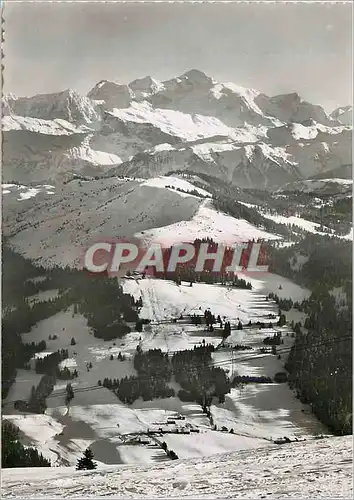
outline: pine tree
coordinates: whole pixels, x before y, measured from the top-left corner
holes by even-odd
[[[82,458],[78,460],[76,470],[91,470],[96,469],[97,465],[98,464],[92,461],[94,460],[92,460],[94,456],[92,451],[88,448],[87,448],[84,453]]]
[[[74,392],[71,384],[69,382],[66,387],[66,392],[65,403],[67,404],[71,403],[70,402],[74,397]]]

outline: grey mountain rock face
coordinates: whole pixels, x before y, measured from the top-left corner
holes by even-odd
[[[100,113],[99,106],[87,97],[83,96],[72,90],[64,90],[66,91],[49,94],[41,94],[33,97],[11,98],[7,98],[7,109],[4,110],[4,114],[10,114],[20,116],[29,117],[47,120],[62,119],[75,124],[91,124],[100,120]]]
[[[45,181],[60,182],[77,174],[104,177],[108,175],[128,175],[148,178],[177,170],[206,173],[243,187],[277,188],[287,183],[326,173],[351,163],[351,107],[338,108],[329,117],[322,107],[304,101],[295,93],[269,97],[255,90],[244,88],[232,83],[219,83],[200,71],[193,69],[178,77],[161,82],[149,76],[135,80],[128,85],[102,80],[85,97],[71,90],[56,93],[19,98],[10,94],[3,97],[4,128],[3,169],[3,181],[30,182]]]
[[[333,120],[329,118],[322,107],[313,105],[305,101],[302,101],[300,97],[297,93],[280,95],[269,98],[263,95],[257,96],[256,101],[265,114],[278,118],[280,121],[288,123],[297,123],[304,124],[308,121],[311,125],[312,120],[319,123],[330,126],[333,125]]]
[[[342,124],[344,125],[351,126],[353,122],[353,110],[352,106],[343,106],[345,107],[340,107],[333,111],[330,115],[332,119],[336,120]]]

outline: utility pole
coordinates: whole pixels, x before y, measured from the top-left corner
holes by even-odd
[[[323,218],[324,206],[321,202],[320,216],[321,222],[321,231],[323,231]]]

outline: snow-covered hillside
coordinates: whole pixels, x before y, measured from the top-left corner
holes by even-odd
[[[2,471],[2,494],[4,498],[49,498],[77,497],[154,498],[194,498],[198,499],[209,498],[300,498],[352,498],[352,438],[348,436],[286,445],[268,448],[224,454],[202,459],[193,459],[153,465],[148,467],[108,467],[92,472],[78,472],[70,468],[40,469],[12,469]]]
[[[146,242],[153,241],[169,244],[208,237],[227,244],[261,239],[267,241],[283,240],[275,228],[272,232],[241,218],[236,218],[215,209],[210,192],[194,184],[194,177],[180,176],[159,176],[148,179],[111,177],[93,180],[74,180],[62,186],[42,184],[25,185],[9,183],[3,185],[3,230],[12,247],[24,255],[44,264],[62,264],[81,267],[83,251],[99,240],[123,237],[135,237]],[[285,216],[266,210],[259,205],[240,201],[243,205],[255,208],[262,217],[284,225],[298,227],[307,232],[318,234],[336,234],[332,231],[323,232],[318,224],[297,215]],[[350,180],[335,179],[335,183],[349,189]],[[306,181],[318,185],[328,184],[326,180]],[[79,154],[88,154],[93,162],[92,153],[87,148]],[[104,155],[111,162],[111,155]],[[33,241],[33,230],[37,232]],[[350,239],[351,231],[345,238]]]
[[[3,221],[4,234],[10,237],[10,244],[20,252],[35,260],[48,264],[52,263],[74,265],[78,266],[83,264],[82,258],[84,250],[90,245],[100,239],[124,237],[131,237],[137,232],[152,228],[167,226],[175,223],[192,219],[204,199],[193,195],[185,196],[177,190],[167,189],[147,185],[142,181],[130,179],[109,178],[100,180],[86,181],[75,180],[50,192],[44,189],[34,198],[18,201],[20,187],[6,185],[3,191],[4,200]],[[34,189],[41,189],[28,187],[29,192]],[[37,236],[33,240],[33,230]]]
[[[10,237],[10,244],[21,253],[39,262],[81,266],[83,253],[91,244],[100,240],[122,237],[136,237],[145,241],[153,240],[168,243],[187,241],[193,241],[197,238],[210,237],[219,242],[233,243],[237,241],[247,241],[252,239],[279,240],[280,236],[266,231],[245,220],[232,217],[213,208],[211,196],[207,190],[194,186],[191,180],[180,177],[158,177],[147,180],[114,177],[89,181],[74,180],[62,186],[48,188],[44,185],[26,186],[5,183],[3,187],[4,204],[3,223],[4,234]],[[36,232],[36,240],[32,239],[34,228]]]
[[[242,87],[234,83],[221,83],[195,69],[162,83],[149,76],[134,81],[129,84],[101,81],[84,97],[71,90],[50,94],[19,98],[10,94],[3,97],[4,129],[3,171],[5,182],[57,182],[78,173],[85,175],[104,176],[108,166],[118,167],[114,172],[126,175],[150,178],[176,170],[211,173],[240,187],[279,187],[284,184],[338,168],[351,162],[351,124],[346,117],[350,109],[344,108],[328,116],[322,108],[304,101],[296,93],[269,97],[255,90]],[[63,134],[73,136],[70,141],[59,140]]]

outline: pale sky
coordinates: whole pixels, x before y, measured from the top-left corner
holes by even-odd
[[[268,95],[297,91],[303,99],[324,106],[328,112],[339,106],[352,103],[352,3],[327,4],[319,3],[220,3],[179,4],[127,3],[18,3],[7,1],[4,8],[5,29],[4,58],[4,90],[20,96],[59,91],[70,88],[86,94],[99,80],[105,79],[125,83],[147,75],[163,80],[177,76],[192,68],[198,69],[221,82],[231,81],[240,85],[254,88]]]

